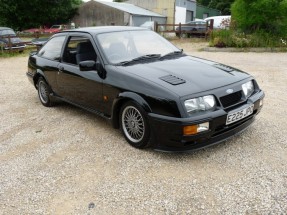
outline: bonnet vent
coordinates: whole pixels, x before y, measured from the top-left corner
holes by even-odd
[[[214,68],[215,67],[219,69],[223,70],[227,72],[232,72],[235,70],[233,68],[222,64],[214,64]]]
[[[177,77],[172,75],[170,75],[166,76],[160,77],[160,79],[172,85],[177,85],[185,83],[186,81]]]

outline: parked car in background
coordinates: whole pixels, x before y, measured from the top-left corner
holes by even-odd
[[[9,49],[18,50],[21,52],[23,51],[26,45],[25,44],[20,38],[16,36],[16,34],[13,29],[6,27],[0,27],[0,49],[9,50]],[[9,42],[10,40],[10,44]]]
[[[128,143],[137,148],[151,147],[163,151],[179,151],[194,150],[215,144],[225,140],[242,131],[252,124],[263,105],[264,92],[260,89],[254,77],[235,68],[211,61],[187,55],[168,41],[155,32],[142,28],[133,27],[105,26],[69,30],[55,34],[39,51],[29,55],[27,77],[37,90],[40,102],[47,107],[53,106],[55,97],[56,98],[97,114],[110,121],[114,128],[120,128]]]
[[[48,37],[42,37],[40,38],[35,38],[31,40],[31,44],[33,45],[40,46],[44,45],[49,39]]]
[[[231,16],[227,15],[228,16],[216,16],[205,18],[204,21],[208,22],[212,19],[214,20],[213,27],[215,29],[228,29],[230,25],[231,20]]]
[[[36,28],[32,28],[30,29],[26,29],[21,32],[21,33],[26,34],[34,34],[40,32],[38,33],[43,33],[44,29]]]
[[[185,35],[189,36],[193,34],[205,34],[207,30],[206,23],[205,21],[191,21],[184,24],[182,24],[181,27],[181,32],[178,30],[180,30],[179,27],[176,27],[176,34],[178,37],[180,33],[183,34],[187,34]]]
[[[44,33],[48,33],[51,34],[60,32],[60,31],[68,29],[68,26],[66,25],[54,25],[49,28],[47,29],[44,29]]]

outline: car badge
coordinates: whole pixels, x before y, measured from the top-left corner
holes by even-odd
[[[228,89],[227,88],[226,93],[230,94],[233,93],[233,89]]]

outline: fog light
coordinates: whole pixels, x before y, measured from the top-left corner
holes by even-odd
[[[205,122],[205,123],[198,124],[196,125],[192,125],[184,126],[183,129],[183,134],[186,135],[192,135],[205,131],[209,130],[209,122]]]
[[[209,130],[209,122],[204,122],[206,123],[202,123],[198,125],[197,131],[200,132],[206,131]]]
[[[263,99],[261,99],[259,104],[260,108],[263,104]]]

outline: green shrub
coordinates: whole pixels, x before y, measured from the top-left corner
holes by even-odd
[[[270,38],[270,34],[280,36],[285,36],[287,32],[287,0],[236,0],[232,5],[231,9],[232,19],[236,24],[237,28],[243,32],[250,34],[251,33],[261,34],[262,32],[269,33],[268,38]],[[265,35],[262,36],[265,37]]]

